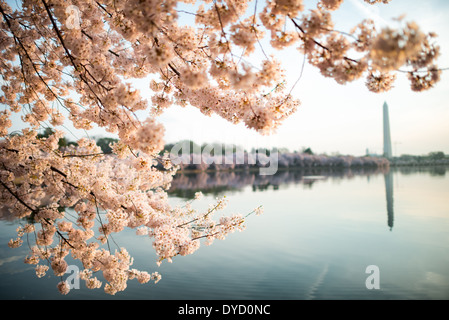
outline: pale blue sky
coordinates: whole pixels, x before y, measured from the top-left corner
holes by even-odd
[[[166,142],[173,142],[183,139],[191,139],[198,143],[220,142],[237,144],[245,147],[276,146],[297,150],[303,147],[310,147],[317,153],[335,153],[363,155],[367,148],[373,152],[382,153],[382,105],[386,100],[390,108],[390,121],[394,155],[405,154],[423,154],[439,150],[449,153],[449,106],[447,100],[449,96],[449,71],[444,72],[441,80],[433,90],[420,93],[413,93],[404,74],[399,74],[394,89],[387,93],[381,94],[369,93],[364,84],[364,79],[344,86],[338,85],[334,80],[324,78],[313,68],[306,64],[302,77],[291,94],[301,100],[301,105],[297,112],[290,117],[273,136],[263,137],[241,125],[235,126],[216,116],[206,117],[195,108],[190,107],[182,108],[173,106],[159,118],[166,128]],[[436,32],[442,53],[438,65],[443,68],[449,67],[449,2],[442,0],[419,1],[415,0],[393,0],[387,5],[380,4],[373,6],[368,5],[361,0],[346,0],[334,16],[336,30],[347,31],[367,16],[374,19],[380,24],[392,23],[392,19],[406,13],[405,21],[416,21],[425,32]],[[293,49],[278,54],[287,70],[288,85],[292,85],[300,75],[303,57],[297,50]],[[90,135],[103,135],[102,130],[94,130]],[[13,129],[21,128],[20,123],[16,121]],[[148,84],[138,85],[145,91]],[[80,132],[75,135],[80,138],[84,133]],[[306,5],[316,1],[307,0]],[[68,135],[69,139],[74,140],[74,136]]]

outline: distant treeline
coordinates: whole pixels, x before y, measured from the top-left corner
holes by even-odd
[[[206,171],[211,170],[216,171],[243,169],[245,170],[255,168],[268,167],[275,162],[277,168],[300,168],[304,169],[311,168],[322,168],[326,167],[339,168],[371,167],[376,168],[388,166],[389,162],[387,159],[378,157],[333,156],[319,155],[313,155],[305,153],[277,153],[275,156],[272,151],[270,155],[261,152],[251,153],[244,151],[243,152],[224,154],[226,155],[213,156],[197,154],[183,155],[176,158],[181,171]]]
[[[168,143],[160,153],[161,155],[167,152],[171,154],[171,158],[176,161],[181,170],[206,171],[260,168],[269,165],[269,161],[277,161],[278,168],[315,168],[319,167],[344,168],[369,167],[375,168],[389,166],[416,166],[439,165],[449,165],[449,156],[441,151],[430,152],[426,155],[403,155],[389,159],[379,156],[372,156],[368,155],[359,157],[348,155],[319,155],[314,153],[310,147],[304,147],[300,150],[291,151],[285,148],[254,148],[247,150],[239,146],[216,143],[199,145],[190,140],[185,140],[175,143]],[[101,148],[103,153],[108,154],[112,153],[111,144],[118,141],[118,139],[109,137],[96,138],[96,143]],[[63,148],[72,145],[77,146],[76,142],[70,141],[66,137],[59,139],[59,146]],[[42,137],[48,137],[54,131],[48,128],[37,136]]]
[[[431,152],[427,155],[423,155],[419,156],[415,155],[402,155],[398,157],[394,157],[393,159],[390,159],[390,166],[418,166],[441,165],[449,165],[449,156],[445,154],[445,153],[441,151]]]
[[[449,156],[440,151],[432,152],[426,155],[414,156],[416,155],[404,155],[390,159],[380,156],[367,155],[365,156],[337,155],[315,154],[310,147],[304,147],[300,150],[291,151],[285,148],[273,148],[268,150],[263,148],[246,150],[239,146],[220,144],[221,143],[199,145],[189,139],[175,143],[170,143],[165,146],[164,151],[171,153],[173,159],[177,160],[181,171],[209,171],[258,168],[268,166],[270,161],[276,160],[278,168],[298,168],[302,169],[313,168],[381,168],[391,166],[417,166],[440,165],[449,165]],[[189,149],[189,152],[181,152]],[[273,156],[275,152],[276,157]]]
[[[280,149],[276,148],[269,149],[263,148],[252,148],[250,151],[234,145],[227,145],[218,143],[198,145],[191,141],[188,140],[166,145],[165,151],[170,153],[171,157],[179,166],[181,171],[217,171],[259,168],[272,166],[274,161],[277,168],[314,168],[325,167],[340,168],[371,167],[375,168],[388,166],[389,162],[385,158],[368,156],[359,157],[346,155],[317,155],[309,148],[303,148],[297,151],[290,151],[285,148]]]

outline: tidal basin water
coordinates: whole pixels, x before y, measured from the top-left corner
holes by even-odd
[[[174,181],[170,197],[173,205],[193,197],[194,192],[202,190],[205,196],[196,206],[205,208],[217,197],[227,195],[229,204],[224,213],[246,213],[260,205],[265,206],[263,215],[249,217],[245,231],[232,234],[224,241],[216,240],[212,246],[203,246],[193,255],[173,258],[173,263],[163,263],[159,268],[149,238],[138,236],[131,229],[113,238],[117,245],[126,247],[134,258],[134,268],[151,272],[158,271],[163,277],[157,284],[149,283],[142,285],[135,280],[128,281],[128,289],[113,296],[106,295],[102,289],[88,290],[81,281],[80,289],[74,289],[66,296],[61,296],[55,287],[61,278],[53,276],[50,270],[45,278],[36,277],[32,266],[22,263],[28,252],[26,243],[19,249],[10,249],[6,244],[13,237],[18,223],[5,217],[0,221],[0,299],[207,299],[253,299],[288,300],[327,299],[449,299],[449,172],[446,167],[391,169],[388,173],[367,171],[356,172],[282,171],[275,175],[262,177],[254,173],[229,173],[182,175]],[[366,272],[367,266],[378,266],[379,289],[367,289],[366,280],[372,275]]]

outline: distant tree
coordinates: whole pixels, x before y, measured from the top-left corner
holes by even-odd
[[[71,145],[77,146],[76,142],[69,141],[66,137],[60,137],[58,140],[58,146],[60,149]],[[37,134],[37,138],[41,139],[45,138],[46,139],[52,136],[55,132],[52,128],[47,127],[42,133]]]
[[[99,138],[96,142],[96,143],[101,149],[103,153],[108,154],[112,153],[112,151],[111,144],[116,143],[119,141],[118,139],[114,138],[106,137],[102,137],[104,138]]]
[[[273,152],[278,152],[282,154],[287,153],[289,153],[290,152],[288,148],[284,147],[282,148],[273,148]]]
[[[435,160],[440,160],[445,158],[445,153],[441,151],[436,151],[434,152],[430,152],[428,156],[430,159]]]
[[[48,128],[48,126],[42,133],[38,133],[37,136],[37,138],[41,139],[43,138],[47,138],[52,135],[54,134],[54,130],[52,128]]]
[[[312,155],[314,154],[311,148],[309,146],[307,149],[306,147],[303,151],[303,153],[307,154]]]

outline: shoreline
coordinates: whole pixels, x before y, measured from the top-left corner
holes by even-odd
[[[415,168],[438,167],[449,167],[449,161],[442,163],[391,163],[385,166],[361,165],[345,167],[341,166],[311,166],[307,167],[301,166],[279,167],[277,172],[290,171],[320,171],[339,172],[347,170],[355,171],[362,170],[366,170],[374,172],[387,172],[391,169],[406,168]],[[199,169],[191,169],[185,168],[177,170],[176,175],[181,174],[217,173],[257,173],[261,167],[232,168],[216,168],[214,169],[207,169],[203,170]]]
[[[382,163],[360,163],[345,165],[334,165],[318,164],[304,165],[278,166],[276,171],[284,171],[293,170],[297,171],[320,170],[334,171],[355,170],[372,170],[387,171],[391,168],[412,167],[428,167],[449,166],[449,159],[439,160],[431,161],[433,160],[413,161],[389,160],[382,158],[386,161]],[[177,169],[177,174],[180,173],[192,174],[199,173],[232,172],[257,172],[265,166],[249,165],[244,165],[240,167],[231,166],[227,164],[221,165],[217,164],[212,167],[204,168],[189,168],[190,165],[186,165]]]

